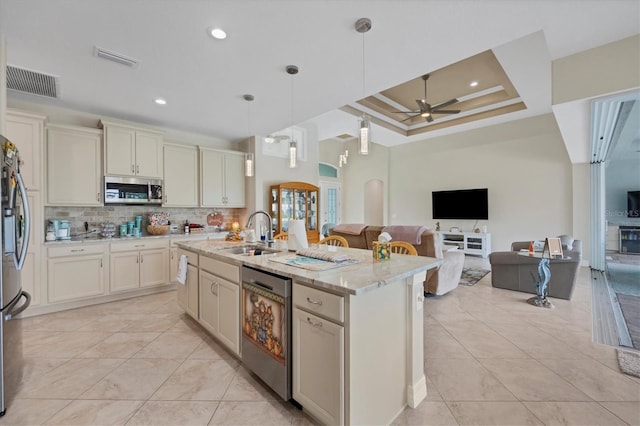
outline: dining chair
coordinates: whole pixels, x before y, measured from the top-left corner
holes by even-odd
[[[407,242],[403,241],[391,241],[391,252],[393,253],[402,254],[413,255],[417,256],[418,254],[416,248],[411,244]]]
[[[349,246],[348,241],[343,237],[339,236],[335,236],[331,235],[333,236],[328,236],[318,242],[318,244],[325,244],[333,246],[347,247],[348,248]]]

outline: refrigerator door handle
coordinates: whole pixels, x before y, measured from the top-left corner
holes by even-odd
[[[20,192],[24,214],[24,231],[22,245],[19,258],[16,252],[14,252],[14,263],[17,270],[21,270],[25,262],[30,238],[31,218],[26,189],[23,179],[20,173],[16,173],[16,179]],[[15,236],[17,247],[18,232]]]
[[[14,301],[6,308],[7,314],[5,314],[5,320],[9,321],[10,320],[24,311],[30,305],[31,301],[31,296],[28,292],[23,290],[18,297],[16,297]],[[14,309],[18,302],[23,297],[27,300],[14,310]]]

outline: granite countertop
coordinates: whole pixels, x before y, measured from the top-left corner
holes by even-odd
[[[52,246],[64,244],[81,243],[81,244],[88,243],[114,243],[132,241],[155,239],[172,239],[191,240],[214,239],[223,240],[227,233],[228,232],[212,232],[208,233],[189,234],[179,233],[170,233],[163,235],[143,235],[140,237],[123,237],[115,236],[111,238],[104,238],[98,233],[76,236],[72,237],[71,239],[65,240],[44,241],[44,246]]]
[[[338,247],[336,252],[331,254],[345,254],[359,262],[326,270],[318,271],[309,270],[272,260],[285,257],[295,254],[287,250],[286,241],[276,241],[275,249],[279,252],[256,256],[228,253],[223,249],[237,246],[256,245],[251,243],[241,242],[227,242],[223,240],[205,240],[203,241],[184,241],[176,243],[180,247],[216,259],[239,266],[244,265],[283,276],[289,277],[297,281],[317,288],[330,290],[345,295],[356,295],[370,291],[398,280],[403,279],[439,266],[444,262],[440,259],[421,256],[392,255],[391,259],[383,261],[374,261],[370,250]]]

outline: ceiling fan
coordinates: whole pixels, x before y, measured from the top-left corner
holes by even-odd
[[[461,112],[460,110],[449,110],[441,109],[458,102],[458,99],[454,98],[445,102],[433,106],[427,103],[427,81],[429,77],[428,73],[421,78],[424,80],[425,91],[423,99],[417,99],[416,102],[420,109],[416,111],[393,111],[396,113],[415,114],[404,120],[402,120],[403,122],[411,119],[419,115],[424,118],[428,122],[434,121],[433,114],[457,114]]]
[[[290,136],[284,135],[269,135],[264,138],[265,143],[278,143],[281,141],[285,141],[290,139]]]

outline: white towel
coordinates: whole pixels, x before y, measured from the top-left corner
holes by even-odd
[[[177,280],[180,284],[185,285],[186,281],[187,272],[188,258],[186,255],[181,255],[179,262],[178,269]]]

